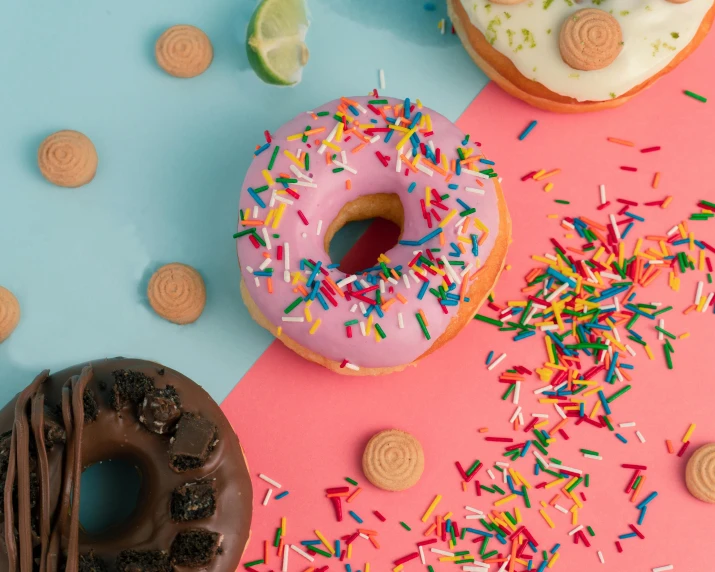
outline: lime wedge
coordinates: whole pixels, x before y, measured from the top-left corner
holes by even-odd
[[[248,25],[246,47],[250,64],[259,77],[265,82],[276,85],[294,85],[301,81],[303,67],[307,64],[309,53],[304,41],[309,25],[307,10],[305,0],[261,0]]]

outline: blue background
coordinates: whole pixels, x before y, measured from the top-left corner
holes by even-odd
[[[378,85],[378,68],[386,70],[386,95],[417,98],[455,120],[487,82],[465,53],[456,36],[440,34],[436,25],[447,14],[443,1],[431,12],[418,0],[311,0],[312,25],[307,40],[311,55],[301,86],[282,89],[262,84],[248,66],[244,50],[246,24],[255,5],[251,1],[139,0],[112,2],[101,0],[19,0],[0,4],[0,284],[14,292],[22,306],[22,321],[13,336],[0,347],[0,404],[5,402],[43,368],[58,369],[84,360],[120,355],[153,359],[179,370],[206,387],[218,401],[224,398],[273,339],[249,318],[238,293],[239,273],[232,234],[235,228],[239,189],[256,143],[262,142],[264,129],[273,130],[297,114],[341,95],[364,94]],[[144,299],[148,278],[159,265],[175,261],[191,264],[203,274],[208,290],[208,306],[197,324],[180,327],[159,319]],[[76,129],[91,137],[100,155],[96,180],[81,189],[63,189],[47,183],[36,168],[36,149],[45,136],[59,129]],[[153,56],[154,41],[165,28],[183,22],[201,27],[213,41],[215,60],[205,75],[189,80],[174,79],[158,69]]]

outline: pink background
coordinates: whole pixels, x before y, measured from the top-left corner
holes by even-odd
[[[438,511],[453,511],[461,527],[466,503],[488,512],[497,496],[476,497],[473,486],[463,493],[454,461],[468,467],[476,457],[488,466],[502,459],[499,443],[486,443],[477,428],[487,426],[491,435],[515,436],[508,422],[515,406],[499,399],[506,386],[496,381],[501,367],[489,373],[483,363],[489,350],[508,353],[504,366],[521,364],[532,369],[546,361],[540,335],[518,343],[492,326],[474,322],[444,349],[404,373],[376,379],[339,377],[304,361],[275,341],[222,404],[243,443],[255,481],[253,537],[244,561],[262,558],[264,540],[271,540],[282,516],[287,517],[289,541],[312,539],[316,527],[330,539],[354,532],[356,525],[349,516],[337,524],[324,488],[344,485],[346,475],[358,480],[364,492],[348,507],[364,517],[364,527],[379,531],[380,551],[359,538],[353,550],[352,569],[361,571],[367,560],[375,571],[391,570],[393,560],[411,552],[426,527],[418,520],[436,493],[444,495]],[[660,234],[695,211],[697,199],[715,200],[712,181],[715,170],[715,101],[704,104],[682,95],[683,88],[706,95],[715,93],[712,65],[715,55],[715,37],[711,36],[686,63],[624,108],[592,115],[566,116],[537,111],[509,97],[492,85],[483,90],[457,123],[483,145],[500,172],[514,222],[514,242],[508,256],[512,269],[504,274],[496,290],[497,303],[517,298],[525,275],[532,267],[531,254],[549,251],[548,237],[563,239],[565,231],[546,214],[582,215],[601,222],[610,210],[597,213],[599,183],[607,184],[609,199],[655,200],[674,195],[670,208],[637,207],[632,210],[648,220],[634,229],[627,242],[630,253],[636,238],[652,231]],[[656,359],[650,362],[643,354],[634,359],[633,390],[612,404],[614,423],[635,421],[638,426],[619,430],[630,441],[624,446],[609,432],[584,425],[567,427],[571,441],[560,440],[549,448],[552,455],[591,474],[585,507],[580,511],[580,523],[593,526],[592,548],[572,544],[570,517],[548,508],[557,528],[550,531],[534,508],[527,510],[517,501],[525,521],[545,550],[560,542],[562,555],[554,569],[585,572],[604,569],[595,552],[602,549],[608,570],[645,570],[672,563],[676,570],[698,572],[712,569],[711,538],[715,507],[693,499],[685,489],[683,475],[687,458],[698,445],[715,440],[713,410],[715,366],[710,355],[714,319],[712,313],[683,316],[680,312],[692,303],[699,274],[686,275],[678,295],[668,290],[665,278],[639,295],[639,301],[659,301],[676,306],[666,319],[666,327],[677,334],[690,331],[690,339],[674,341],[675,370],[668,371],[652,325],[639,322],[636,329],[651,342]],[[360,469],[361,452],[370,434],[390,426],[410,431],[422,442],[427,460],[424,475],[414,489],[401,493],[383,492],[368,484]],[[621,462],[648,464],[644,494],[658,490],[641,530],[647,538],[623,540],[624,554],[617,554],[613,542],[637,520],[638,512],[623,491],[632,472],[619,467]],[[550,194],[542,192],[543,183],[519,181],[522,174],[541,169],[561,169]],[[677,447],[690,422],[698,423],[689,452],[681,459],[667,453],[663,440],[671,439]],[[259,471],[279,481],[291,495],[261,507],[268,484],[257,478]],[[550,406],[535,404],[531,391],[541,385],[533,376],[522,388],[525,417],[538,410],[556,416]],[[688,223],[697,236],[715,244],[715,221]],[[514,465],[534,484],[544,479],[533,476],[533,455]],[[604,456],[603,462],[582,458],[578,448],[596,449]],[[540,122],[525,141],[517,141],[517,135],[533,118]],[[309,563],[293,552],[288,570],[305,570]],[[608,136],[635,141],[636,149],[606,142]],[[555,489],[532,493],[532,502],[551,499]],[[435,570],[457,567],[428,556]],[[271,561],[261,571],[281,569],[273,549]],[[655,191],[650,185],[655,170],[662,173],[660,187]],[[641,154],[639,148],[662,145],[660,152]],[[381,524],[370,512],[380,510],[389,520]],[[332,570],[344,570],[337,560],[325,560]],[[620,164],[638,167],[636,173],[620,171]],[[638,428],[648,441],[641,445],[633,431]],[[399,527],[399,519],[414,527],[411,533]],[[421,568],[418,560],[407,563],[405,570]],[[457,546],[464,550],[476,547],[466,540]],[[556,198],[572,201],[570,205],[554,204]]]

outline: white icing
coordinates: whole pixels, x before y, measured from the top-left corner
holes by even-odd
[[[584,0],[578,3],[573,0],[528,0],[517,5],[490,4],[487,0],[460,0],[474,25],[479,29],[497,50],[509,58],[523,75],[540,83],[556,93],[583,101],[604,101],[621,95],[664,69],[680,51],[690,43],[714,0],[691,0],[681,5],[662,0]],[[614,62],[604,69],[591,71],[576,71],[562,61],[559,49],[559,33],[563,22],[570,14],[587,7],[602,9],[612,14],[618,21],[622,29],[624,44],[623,49]]]

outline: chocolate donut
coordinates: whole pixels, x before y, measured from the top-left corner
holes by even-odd
[[[181,374],[157,364],[141,360],[114,358],[78,365],[52,375],[46,370],[0,411],[0,531],[0,572],[59,572],[166,572],[195,569],[235,572],[249,537],[252,511],[252,485],[239,441],[217,404],[201,387]],[[94,463],[119,458],[134,464],[142,477],[137,506],[127,520],[95,535],[83,530],[79,522],[80,482],[82,471]]]

